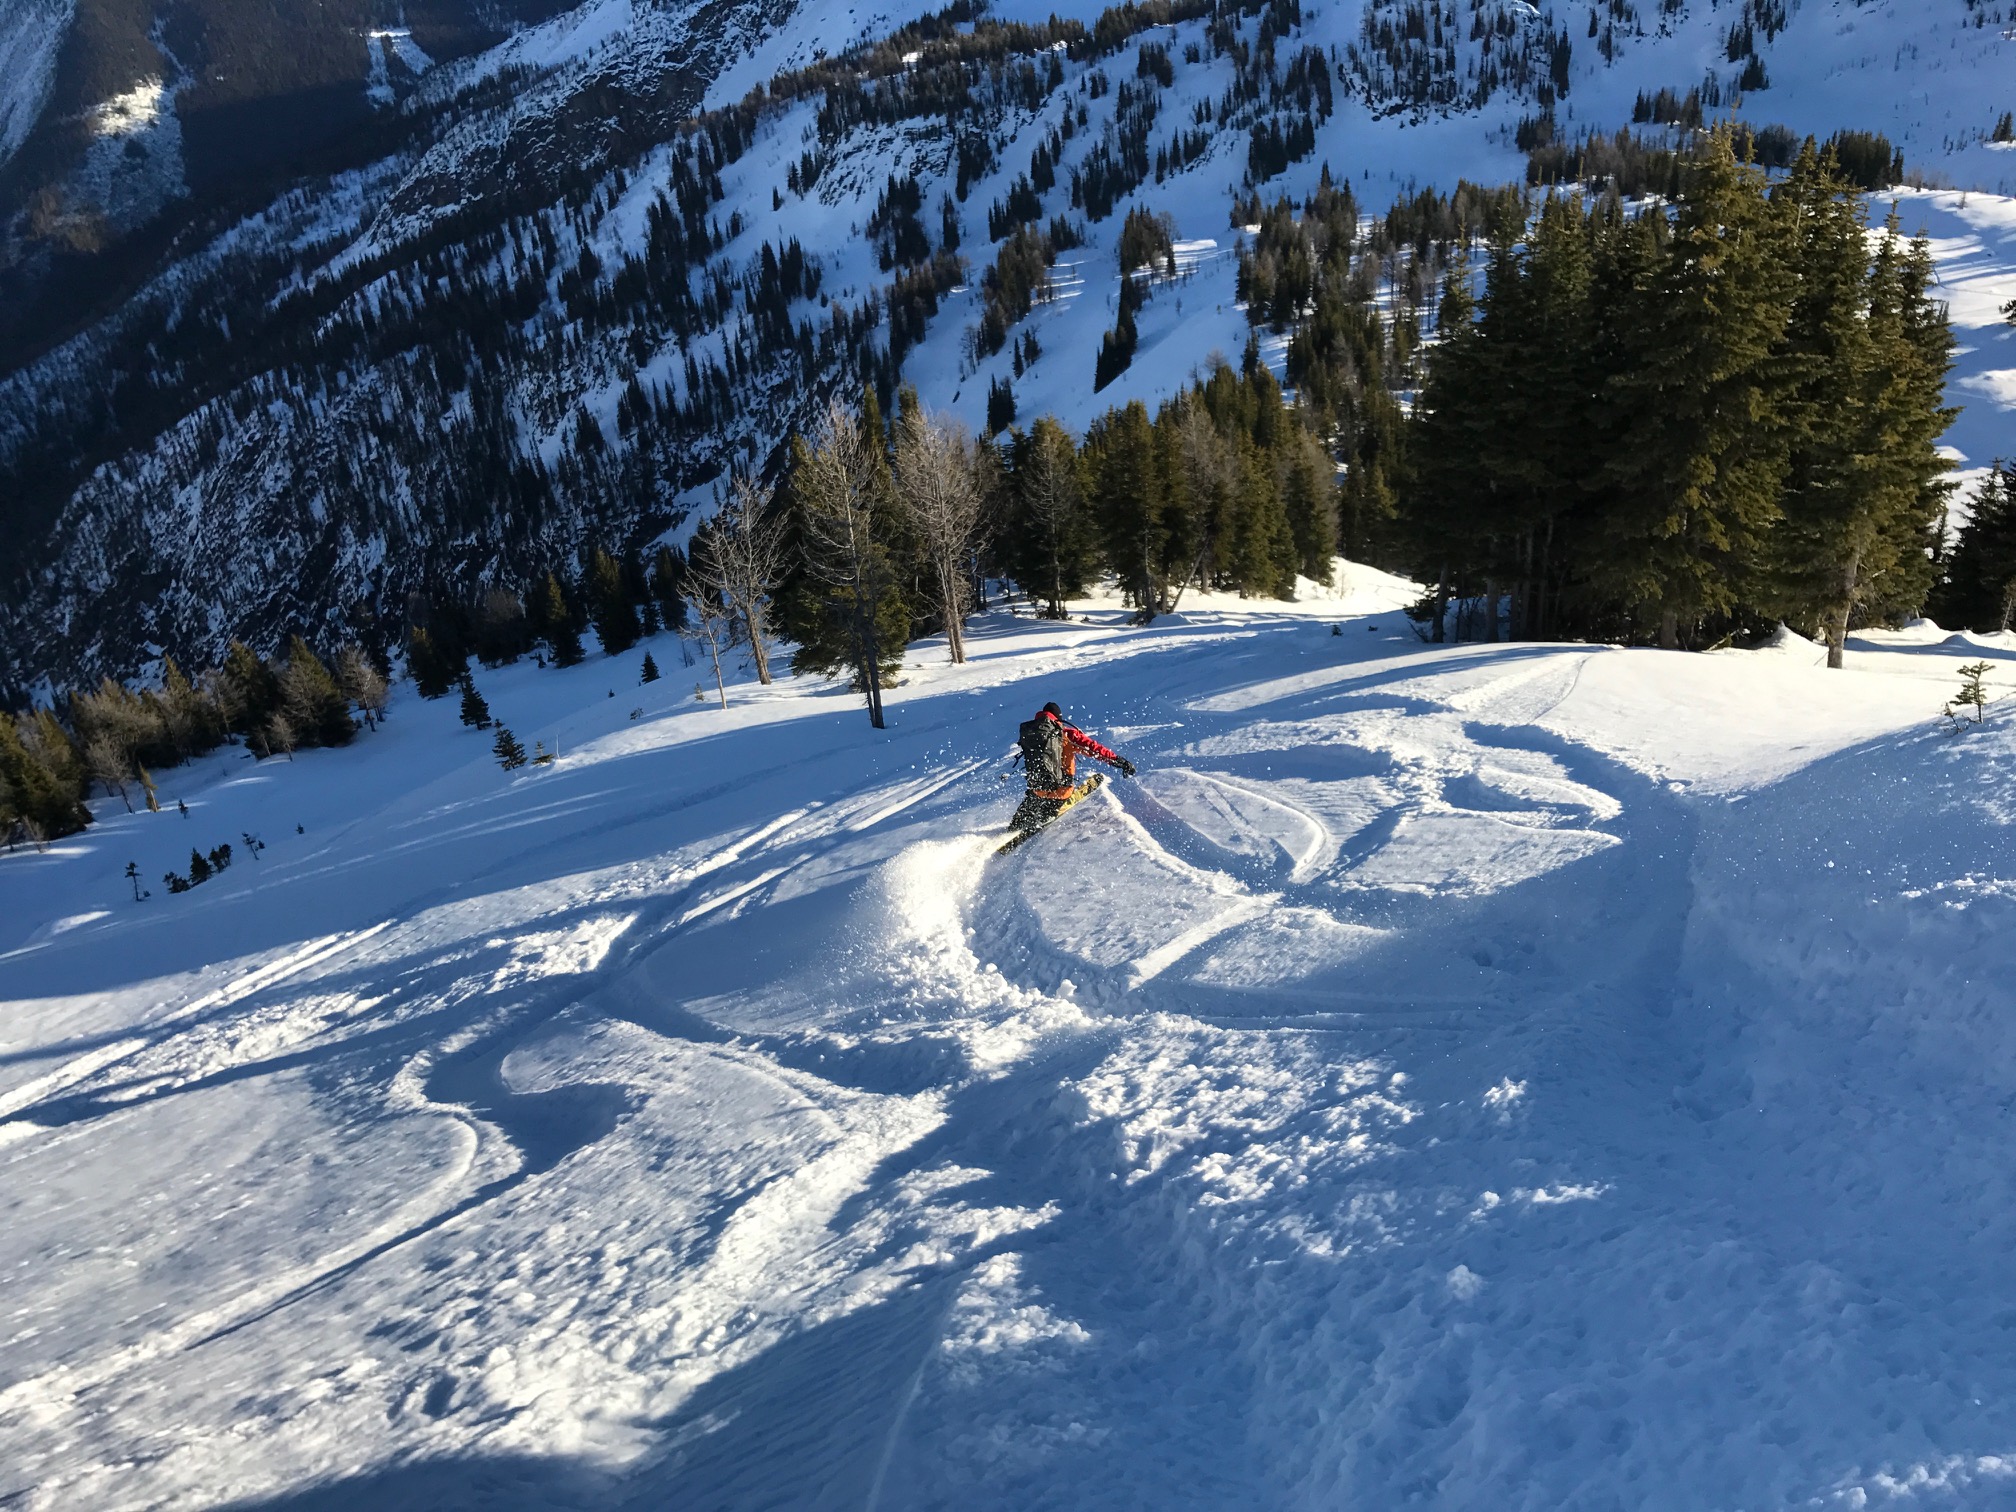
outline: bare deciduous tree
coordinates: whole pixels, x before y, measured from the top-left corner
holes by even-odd
[[[725,686],[721,663],[722,653],[732,642],[735,615],[724,597],[697,570],[689,575],[689,603],[692,615],[684,621],[680,634],[702,642],[710,653],[721,708],[726,709]],[[700,539],[696,537],[695,548],[689,559],[696,567],[701,558]]]
[[[361,648],[353,643],[339,649],[333,671],[340,692],[363,713],[368,726],[374,729],[383,718],[389,695],[388,683]]]
[[[85,763],[91,775],[107,792],[119,796],[128,813],[134,812],[128,789],[134,780],[133,759],[130,749],[108,732],[100,732],[90,737],[84,748]]]
[[[770,685],[769,623],[773,594],[784,573],[787,555],[786,522],[770,512],[771,492],[739,472],[731,480],[728,496],[695,538],[689,566],[700,599],[711,599],[737,621],[747,639],[759,684]]]
[[[894,584],[889,562],[875,531],[879,516],[890,504],[882,461],[855,420],[840,403],[831,400],[820,415],[810,438],[798,441],[794,486],[799,503],[807,573],[830,590],[837,612],[844,614],[850,653],[874,728],[885,728],[882,681],[884,654],[878,616]]]
[[[968,559],[976,542],[981,521],[983,499],[967,434],[957,422],[912,408],[903,418],[896,444],[896,482],[931,572],[935,603],[946,630],[951,662],[964,663],[963,623],[968,601]]]

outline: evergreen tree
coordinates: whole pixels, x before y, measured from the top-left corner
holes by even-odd
[[[1012,384],[1006,379],[990,380],[986,413],[986,434],[989,439],[1009,429],[1016,419],[1017,407]]]
[[[1409,453],[1414,462],[1403,477],[1402,493],[1409,552],[1416,575],[1437,585],[1433,607],[1433,639],[1439,643],[1445,636],[1446,606],[1452,584],[1461,581],[1467,565],[1473,531],[1471,516],[1491,485],[1484,465],[1486,415],[1477,307],[1466,278],[1453,276],[1445,282],[1438,319],[1441,340],[1431,357],[1416,409],[1417,435]]]
[[[883,687],[900,664],[911,624],[896,568],[894,501],[884,432],[870,392],[859,420],[829,403],[811,437],[793,438],[791,484],[801,545],[802,573],[785,595],[784,628],[800,644],[794,665],[816,673],[851,668],[855,687],[864,694],[872,726],[883,729]]]
[[[1932,601],[1932,615],[1947,628],[1987,632],[2004,631],[2016,626],[2016,477],[1998,461],[1983,479],[1969,505],[1968,518],[1951,553],[1946,579]]]
[[[683,629],[685,612],[684,587],[684,564],[677,552],[669,545],[660,545],[654,554],[649,576],[650,590],[658,605],[665,627],[676,633]]]
[[[1296,546],[1269,456],[1249,444],[1242,448],[1239,520],[1231,564],[1235,585],[1244,596],[1292,598],[1297,555]]]
[[[428,699],[442,697],[459,679],[467,663],[450,656],[439,646],[430,630],[423,626],[414,626],[408,635],[407,665],[418,692]]]
[[[1958,670],[1962,680],[1961,689],[1942,711],[1952,730],[1957,731],[1967,723],[1980,724],[1985,720],[1985,710],[1990,700],[1984,683],[1992,668],[1990,663],[1983,661],[1962,666]]]
[[[1789,450],[1780,522],[1770,540],[1770,573],[1759,594],[1761,605],[1782,619],[1825,634],[1830,666],[1841,665],[1842,644],[1864,555],[1889,503],[1877,486],[1878,438],[1872,432],[1871,402],[1881,381],[1871,320],[1871,274],[1863,206],[1809,137],[1790,175],[1773,195],[1799,282],[1791,305],[1784,345],[1791,385],[1786,397]]]
[[[1136,401],[1093,422],[1085,443],[1094,524],[1100,535],[1106,559],[1118,573],[1125,590],[1144,624],[1166,608],[1166,549],[1168,537],[1164,491],[1157,463],[1155,437],[1145,406]]]
[[[349,712],[348,703],[325,666],[298,634],[291,639],[287,664],[280,676],[283,710],[300,744],[336,746],[349,742],[357,728]]]
[[[1123,276],[1115,328],[1104,335],[1095,364],[1094,392],[1104,388],[1130,366],[1138,341],[1136,313],[1145,301],[1141,286],[1133,276]]]
[[[1731,609],[1747,591],[1765,531],[1774,523],[1786,458],[1780,411],[1785,387],[1777,350],[1789,313],[1791,273],[1762,195],[1762,172],[1737,163],[1726,127],[1713,136],[1683,183],[1669,244],[1648,299],[1638,303],[1633,324],[1619,333],[1627,361],[1608,380],[1620,423],[1607,471],[1615,490],[1604,528],[1590,552],[1592,575],[1641,624],[1656,627],[1659,644],[1673,648],[1703,615]]]
[[[579,664],[585,657],[574,612],[556,574],[549,570],[542,588],[536,596],[537,613],[533,616],[538,637],[545,642],[553,655],[555,665],[564,668]]]
[[[1887,350],[1895,353],[1893,379],[1882,395],[1885,484],[1895,502],[1886,519],[1886,535],[1872,570],[1864,572],[1857,592],[1870,615],[1892,619],[1921,611],[1939,574],[1935,562],[1943,544],[1944,522],[1953,487],[1952,467],[1939,442],[1960,412],[1943,402],[1956,348],[1945,304],[1934,296],[1937,273],[1928,240],[1921,234],[1905,245],[1894,288],[1886,281],[1887,259],[1878,257],[1872,311]],[[1897,247],[1898,219],[1894,206],[1886,225],[1886,248]]]
[[[93,820],[76,781],[68,781],[44,759],[39,739],[33,745],[24,737],[21,722],[0,712],[0,822],[10,831],[19,825],[37,845],[83,830]],[[29,722],[32,731],[41,717]]]
[[[268,728],[274,716],[280,712],[283,696],[279,678],[268,665],[241,641],[232,640],[219,676],[227,695],[229,726],[235,733],[258,737]]]
[[[1066,600],[1081,594],[1092,575],[1092,543],[1080,480],[1077,454],[1069,435],[1053,417],[1044,416],[1026,436],[1016,434],[1010,446],[1009,489],[1012,527],[1005,547],[1010,572],[1032,596],[1044,599],[1046,617],[1063,618]]]
[[[210,879],[213,869],[211,864],[199,850],[192,848],[187,876],[189,885],[196,886]]]
[[[1512,296],[1508,331],[1487,331],[1498,371],[1487,421],[1496,444],[1486,450],[1486,463],[1495,484],[1488,548],[1476,565],[1493,602],[1501,588],[1509,590],[1514,637],[1538,636],[1547,605],[1553,542],[1565,519],[1572,520],[1597,488],[1586,399],[1596,388],[1591,339],[1598,223],[1577,199],[1549,197],[1538,218]],[[1527,348],[1524,363],[1502,360],[1514,342]],[[1495,616],[1487,616],[1486,637],[1496,638]]]
[[[649,684],[661,679],[661,672],[648,649],[642,664],[640,676],[640,683]]]
[[[1221,365],[1204,387],[1179,396],[1157,416],[1157,430],[1163,438],[1163,476],[1180,502],[1183,541],[1181,550],[1184,578],[1204,586],[1225,586],[1231,582],[1231,547],[1237,536],[1240,472],[1238,453],[1221,433],[1206,393],[1217,392],[1217,410],[1233,425],[1228,390],[1243,387],[1242,381]]]
[[[1302,575],[1317,583],[1330,583],[1339,542],[1339,525],[1334,464],[1316,438],[1297,428],[1277,452],[1281,496],[1296,555],[1296,566]]]
[[[526,764],[527,758],[523,747],[508,727],[499,724],[493,743],[493,750],[502,769],[509,771],[519,768]]]
[[[480,730],[489,728],[492,721],[487,703],[476,687],[471,676],[465,670],[461,679],[460,721],[465,725]]]
[[[604,652],[610,655],[620,654],[635,644],[641,633],[635,609],[625,585],[620,565],[608,552],[598,547],[591,552],[587,566],[584,585],[590,619]]]

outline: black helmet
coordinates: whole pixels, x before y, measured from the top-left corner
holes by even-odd
[[[1045,704],[1042,712],[1057,717],[1061,719],[1062,715],[1061,709],[1057,703],[1053,701]]]

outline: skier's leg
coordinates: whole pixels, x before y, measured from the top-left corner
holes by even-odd
[[[1011,820],[1011,828],[1021,831],[1032,831],[1047,823],[1061,811],[1064,800],[1027,794]]]

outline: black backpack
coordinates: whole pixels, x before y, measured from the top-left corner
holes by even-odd
[[[1064,733],[1060,723],[1048,717],[1041,717],[1023,722],[1019,728],[1018,741],[1024,762],[1028,786],[1033,790],[1058,788],[1065,784],[1064,757]]]

